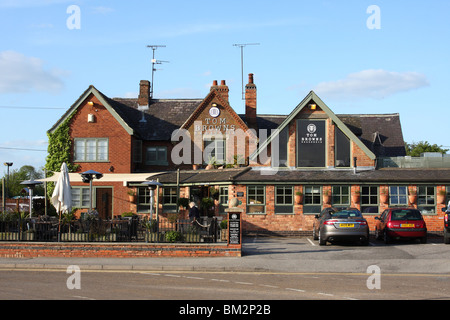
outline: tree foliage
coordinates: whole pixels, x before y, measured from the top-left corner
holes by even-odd
[[[418,157],[420,157],[422,153],[429,152],[438,152],[444,154],[448,151],[450,150],[448,149],[444,149],[443,146],[439,146],[436,144],[431,145],[428,141],[422,141],[418,142],[414,142],[410,144],[409,143],[405,143],[405,147],[407,156]]]
[[[21,195],[21,192],[26,186],[20,184],[24,181],[29,180],[32,178],[35,180],[43,178],[43,174],[40,170],[36,170],[33,166],[25,165],[19,169],[11,170],[9,176],[9,180],[7,174],[3,178],[8,187],[8,196],[13,197]],[[39,195],[44,196],[44,187],[40,185],[37,185],[33,193],[35,195]]]

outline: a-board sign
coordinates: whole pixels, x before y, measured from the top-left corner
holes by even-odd
[[[241,229],[240,231],[241,225],[240,221],[241,215],[240,213],[229,212],[229,224],[228,228],[229,232],[229,244],[238,245],[240,244],[241,239],[240,234],[241,236]]]

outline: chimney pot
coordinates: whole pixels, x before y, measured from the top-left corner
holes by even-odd
[[[142,106],[151,104],[150,103],[150,81],[146,80],[141,80],[140,83],[140,89],[138,99],[138,105]]]
[[[216,80],[213,81],[213,86],[217,86],[218,85],[218,81]]]
[[[246,121],[249,128],[257,130],[257,90],[253,80],[253,75],[251,72],[249,75],[249,83],[246,85],[245,90],[245,107]]]
[[[226,84],[225,80],[221,80],[221,85],[223,86],[227,85]]]
[[[254,76],[253,78],[254,74],[252,73],[249,74],[249,79],[248,83],[250,84],[254,84]]]

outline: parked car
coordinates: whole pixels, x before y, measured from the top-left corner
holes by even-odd
[[[316,220],[314,224],[313,235],[316,240],[319,240],[319,245],[326,245],[327,242],[332,242],[340,240],[358,240],[364,245],[368,245],[369,241],[369,230],[367,221],[364,218],[359,210],[352,208],[342,210],[338,210],[334,208],[328,208],[323,210],[320,215],[316,216]]]
[[[419,210],[412,208],[388,208],[382,213],[380,217],[375,217],[376,220],[375,233],[377,240],[383,240],[387,244],[396,239],[407,238],[412,239],[419,238],[422,244],[427,242],[427,226]]]
[[[444,213],[445,211],[444,220],[444,243],[446,244],[450,244],[450,217],[450,213],[448,209],[450,209],[449,207],[447,210],[443,209]]]

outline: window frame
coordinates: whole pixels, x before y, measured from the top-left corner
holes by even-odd
[[[349,207],[351,204],[351,186],[349,185],[333,185],[332,188],[332,203],[333,207],[341,208],[342,207]],[[347,189],[347,193],[346,194],[342,192],[344,187],[345,188]],[[347,197],[348,201],[344,203],[343,201],[344,197]],[[339,192],[334,191],[338,189],[334,189],[339,187]],[[339,202],[336,202],[337,197],[339,200]]]
[[[266,187],[262,185],[248,185],[247,188],[247,214],[266,214]],[[263,201],[260,203],[251,203],[250,199],[254,196],[254,201],[260,201],[256,198],[263,198]],[[257,211],[253,211],[252,212],[253,208],[262,207],[263,210]],[[258,191],[261,191],[262,189],[262,194],[259,194]],[[252,189],[254,189],[254,193],[253,191]]]
[[[304,193],[303,202],[303,213],[306,214],[319,214],[322,210],[322,201],[323,203],[322,194],[322,187],[317,185],[305,185],[303,188],[303,195]],[[312,192],[307,192],[310,187]],[[310,198],[312,203],[308,203]]]
[[[380,201],[379,196],[379,186],[377,185],[365,185],[361,186],[361,198],[360,202],[361,212],[364,214],[373,214],[378,215],[379,213],[379,205]],[[370,208],[372,207],[377,207],[377,212],[364,212],[364,208]],[[365,194],[364,191],[365,188],[369,188],[369,193]],[[375,187],[376,193],[375,194],[371,192],[373,187],[374,189]],[[368,198],[368,202],[365,205],[364,200]],[[376,203],[372,201],[375,196],[376,198]]]
[[[168,161],[168,150],[167,146],[148,146],[146,147],[146,151],[145,158],[146,156],[145,164],[147,165],[160,166],[166,166],[169,164]],[[149,155],[150,152],[155,152],[155,159],[157,159],[153,161],[148,159],[151,157]],[[160,159],[159,156],[161,151],[165,153],[164,154],[163,159]],[[156,149],[153,151],[149,150],[151,149]]]
[[[409,197],[408,191],[408,187],[405,185],[393,185],[389,186],[389,204],[392,206],[408,206],[408,195]],[[392,188],[396,188],[398,192],[396,195],[393,195]],[[405,192],[405,194],[400,194],[400,188],[404,188]],[[398,203],[395,203],[392,201],[394,197],[398,198]],[[400,198],[404,196],[405,198],[405,202],[400,202]]]
[[[278,185],[280,186],[275,186],[274,191],[274,197],[275,199],[274,204],[274,213],[277,214],[293,214],[294,212],[294,186],[290,185]],[[286,194],[286,190],[290,190],[290,194]],[[279,203],[279,197],[281,197],[282,201],[281,202],[283,203]],[[280,195],[278,192],[278,190],[283,191]],[[285,200],[289,200],[289,196],[291,201],[287,201]]]
[[[421,214],[426,215],[435,215],[437,212],[436,208],[437,202],[436,196],[437,194],[436,190],[436,186],[426,185],[421,185],[417,186],[417,207]],[[421,199],[424,199],[426,203],[424,204],[420,204]],[[428,203],[428,199],[432,199],[433,203]],[[432,187],[432,194],[427,193]],[[425,192],[423,194],[423,188],[425,188]]]
[[[73,154],[74,162],[109,162],[109,138],[74,138],[74,150]],[[89,155],[88,151],[89,147],[88,146],[88,142],[95,142],[95,155],[94,159],[88,159],[88,155]],[[101,147],[98,142],[106,142],[106,151],[104,159],[99,159],[103,153],[99,152]],[[82,157],[83,159],[79,158],[80,152],[77,151],[79,147],[77,147],[77,143],[82,142],[84,143],[83,148]]]

